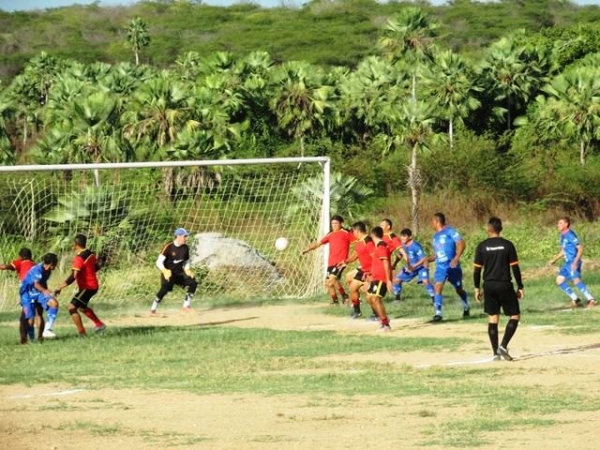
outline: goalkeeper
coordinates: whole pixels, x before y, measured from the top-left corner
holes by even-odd
[[[183,304],[183,309],[188,311],[191,310],[191,301],[198,286],[190,267],[190,253],[188,245],[186,243],[189,233],[183,228],[176,228],[174,235],[174,241],[166,245],[157,258],[156,265],[161,272],[161,286],[151,307],[151,314],[155,314],[159,304],[167,293],[171,291],[175,285],[187,288],[186,295]]]

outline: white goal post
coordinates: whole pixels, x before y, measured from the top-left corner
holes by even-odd
[[[58,271],[49,279],[51,288],[67,275],[73,255],[73,237],[80,232],[88,236],[88,247],[107,259],[107,266],[100,271],[101,288],[95,301],[117,304],[126,303],[151,303],[159,286],[159,273],[153,263],[165,244],[171,241],[176,227],[185,227],[190,233],[189,244],[192,254],[192,265],[200,282],[197,298],[221,296],[233,299],[295,298],[309,297],[321,292],[327,256],[325,246],[305,256],[300,255],[301,249],[329,231],[330,160],[326,157],[280,158],[158,162],[2,166],[0,173],[0,262],[9,263],[17,257],[20,247],[32,249],[36,262],[47,252],[57,253],[60,261]],[[3,271],[0,275],[0,309],[13,308],[18,302],[18,280],[14,273]],[[287,249],[278,252],[274,244],[278,237],[286,237],[290,243]]]

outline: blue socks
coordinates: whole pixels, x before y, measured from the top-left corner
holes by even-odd
[[[572,301],[573,301],[577,300],[577,296],[574,292],[568,285],[566,281],[558,285],[559,288],[569,296]],[[581,284],[583,284],[582,281]]]
[[[434,303],[436,314],[437,315],[441,315],[442,311],[443,299],[443,295],[441,294],[434,294]]]
[[[594,298],[589,291],[587,287],[584,283],[585,282],[581,281],[575,285],[580,292],[584,295],[587,301],[593,300]]]
[[[56,320],[58,312],[58,308],[53,307],[49,307],[48,310],[47,314],[48,320],[45,328],[48,330],[52,330],[53,328],[54,323]]]

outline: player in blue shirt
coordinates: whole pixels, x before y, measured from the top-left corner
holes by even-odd
[[[581,258],[583,253],[583,247],[576,234],[570,227],[571,223],[569,217],[566,216],[559,219],[557,225],[560,235],[560,243],[561,251],[549,262],[551,266],[564,256],[564,263],[558,273],[556,280],[557,286],[571,298],[571,307],[578,307],[582,302],[568,284],[570,280],[585,297],[587,302],[587,307],[591,308],[595,306],[595,300],[584,283],[581,276],[582,264]]]
[[[420,243],[413,240],[411,230],[405,227],[400,233],[401,247],[397,250],[401,257],[405,259],[407,263],[394,278],[394,292],[396,301],[401,301],[402,285],[403,282],[408,282],[417,277],[418,284],[422,284],[433,301],[434,299],[434,289],[429,280],[428,258]]]
[[[40,341],[47,337],[56,337],[52,331],[52,327],[58,311],[58,304],[48,287],[47,283],[52,271],[55,269],[58,262],[58,256],[52,253],[49,253],[43,256],[43,262],[32,267],[27,274],[20,285],[20,299],[23,310],[24,318],[33,326],[35,316],[38,315],[39,319],[38,326],[39,331],[38,338]],[[43,310],[48,310],[48,325],[45,327],[43,315]]]
[[[433,245],[434,255],[429,257],[429,261],[435,261],[435,269],[433,278],[435,295],[434,296],[434,302],[435,314],[432,320],[436,322],[442,321],[443,289],[446,281],[448,281],[453,285],[463,304],[463,318],[470,317],[470,308],[466,292],[463,288],[462,280],[463,276],[460,264],[460,259],[466,247],[465,241],[455,229],[446,225],[445,215],[439,212],[434,214],[431,223],[435,233],[433,237]]]

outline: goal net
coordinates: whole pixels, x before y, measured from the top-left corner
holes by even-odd
[[[47,252],[58,253],[60,264],[49,282],[51,289],[68,275],[74,253],[73,238],[78,232],[87,235],[89,248],[106,258],[107,264],[99,273],[101,287],[95,301],[109,303],[151,303],[160,284],[155,262],[164,245],[172,241],[174,230],[182,226],[191,233],[188,242],[191,252],[192,266],[200,285],[196,298],[221,296],[234,300],[313,296],[322,289],[324,248],[301,257],[300,250],[329,230],[329,160],[325,158],[280,158],[259,160],[188,161],[184,162],[0,167],[0,254],[6,264],[16,258],[21,247],[31,248],[37,262]],[[18,302],[18,280],[14,272],[0,272],[0,309],[14,307]],[[278,252],[274,244],[278,237],[286,237],[290,243],[287,249]]]

